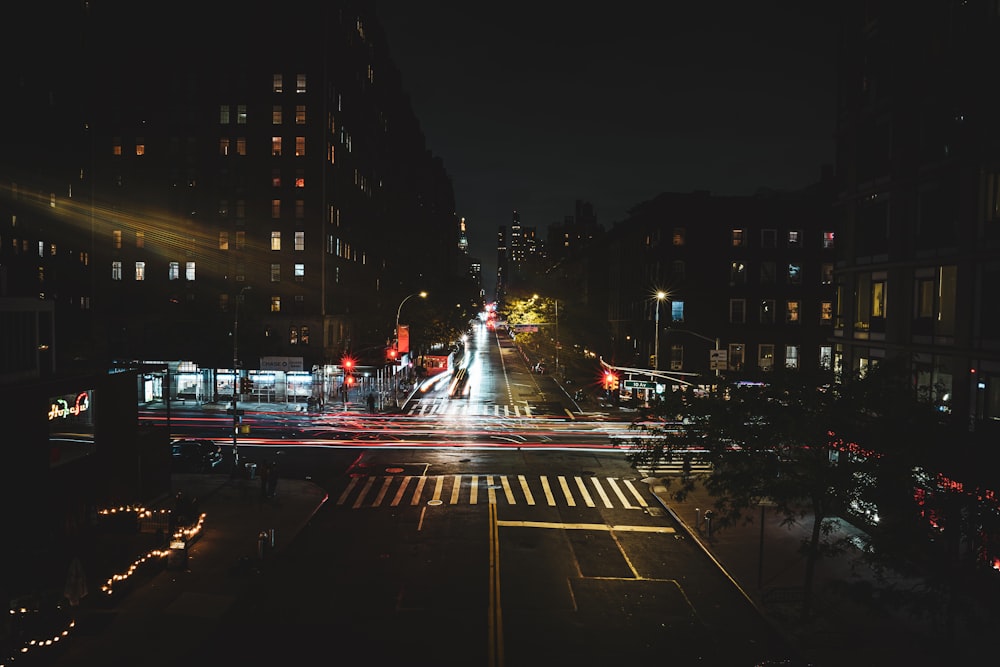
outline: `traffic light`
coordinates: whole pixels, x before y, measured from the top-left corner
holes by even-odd
[[[603,388],[606,390],[613,391],[618,389],[619,385],[619,380],[618,376],[614,373],[610,371],[606,371],[604,375],[603,382]]]
[[[397,350],[394,345],[387,347],[386,352],[386,360],[391,363],[397,361]]]
[[[341,360],[341,364],[346,374],[353,372],[354,367],[355,363],[354,359],[348,355],[344,355]]]
[[[354,386],[356,381],[354,374],[347,374],[344,381],[346,386],[350,388]]]

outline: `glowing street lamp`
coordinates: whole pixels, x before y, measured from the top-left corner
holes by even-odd
[[[654,371],[658,371],[660,358],[659,353],[659,333],[660,329],[659,325],[660,311],[660,303],[667,298],[667,293],[661,290],[656,292],[655,296],[656,302],[654,348]]]
[[[400,319],[401,311],[404,304],[411,298],[418,295],[421,298],[426,298],[428,294],[425,290],[420,292],[411,294],[403,298],[397,309],[395,324],[396,348],[398,361],[399,347],[399,341]],[[394,388],[393,390],[395,406],[399,408],[398,393],[398,382],[394,382]]]

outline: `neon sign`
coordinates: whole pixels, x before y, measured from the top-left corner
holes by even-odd
[[[67,400],[61,398],[54,400],[50,407],[48,415],[49,421],[61,418],[65,419],[71,416],[76,416],[90,409],[90,400],[88,392],[82,392],[76,396],[75,404],[71,406]]]

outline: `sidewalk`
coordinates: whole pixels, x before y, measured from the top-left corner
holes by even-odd
[[[262,498],[259,480],[231,479],[226,475],[191,475],[173,475],[173,488],[199,500],[199,510],[205,514],[203,535],[189,548],[186,566],[162,568],[111,603],[102,601],[100,586],[91,585],[76,614],[76,626],[62,645],[37,649],[37,658],[24,664],[121,666],[132,665],[152,666],[183,664],[187,655],[214,631],[213,620],[221,617],[253,581],[259,568],[265,568],[273,554],[286,546],[327,499],[324,491],[312,482],[290,479],[279,480],[274,498]],[[273,529],[274,547],[265,542],[261,558],[258,535]]]
[[[865,565],[852,572],[851,564],[857,553],[819,560],[816,566],[812,602],[812,619],[802,621],[800,612],[805,572],[805,558],[798,550],[811,531],[812,517],[808,516],[795,526],[783,526],[777,513],[765,508],[762,532],[760,513],[755,513],[752,524],[709,530],[704,511],[712,507],[712,497],[700,486],[682,502],[673,501],[662,479],[645,479],[659,500],[753,603],[801,652],[801,657],[817,667],[896,665],[961,665],[984,664],[985,657],[995,655],[992,636],[986,637],[960,629],[959,649],[945,647],[940,640],[944,628],[932,626],[929,621],[913,618],[905,613],[877,614],[869,608],[838,593],[834,584],[839,581],[874,580],[874,575]],[[862,534],[854,525],[838,519],[830,540]],[[898,580],[899,584],[910,585],[917,582]]]

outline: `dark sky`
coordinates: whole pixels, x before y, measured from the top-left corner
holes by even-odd
[[[668,191],[708,190],[717,194],[750,194],[760,187],[795,189],[817,181],[823,164],[833,162],[836,33],[830,1],[672,0],[595,3],[514,0],[488,4],[447,0],[377,0],[378,15],[387,35],[390,54],[399,69],[432,153],[441,157],[454,183],[458,215],[467,219],[471,253],[484,261],[484,286],[494,287],[497,226],[510,224],[513,209],[519,210],[522,226],[535,226],[543,236],[548,225],[573,214],[576,199],[590,201],[606,230],[625,217],[630,207]]]

